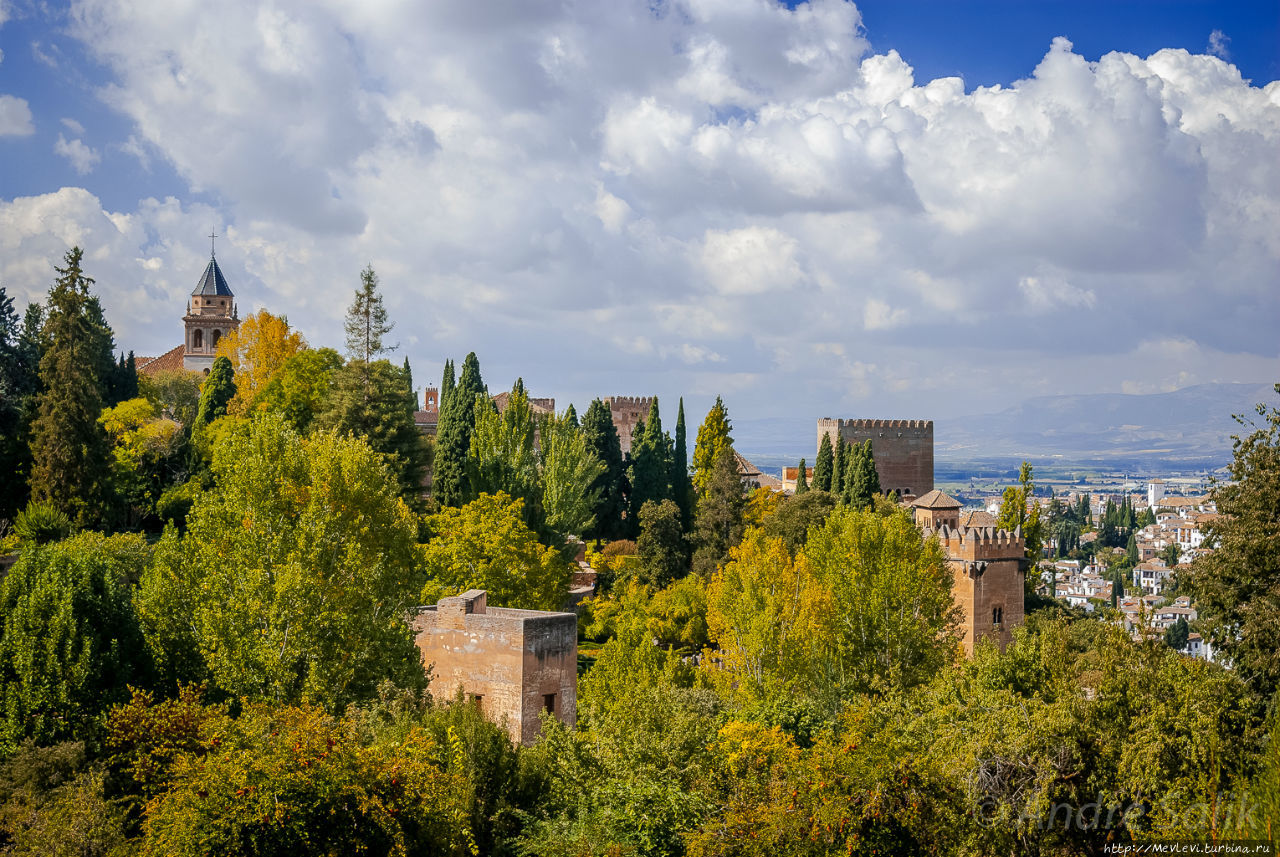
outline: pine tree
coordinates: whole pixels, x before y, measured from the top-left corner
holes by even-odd
[[[799,496],[808,492],[809,488],[806,470],[806,460],[801,457],[798,469],[797,480],[795,495]]]
[[[415,502],[420,495],[427,454],[426,445],[414,422],[407,372],[385,360],[376,360],[371,363],[352,361],[334,373],[326,408],[316,415],[316,427],[363,438],[374,451],[386,457],[391,470],[397,476],[401,493],[408,501]]]
[[[434,495],[441,506],[461,506],[470,499],[470,489],[466,472],[466,463],[475,423],[475,403],[486,395],[477,357],[472,351],[465,359],[457,386],[450,391],[448,401],[442,407],[439,420],[434,482]]]
[[[592,482],[591,491],[594,497],[595,524],[588,534],[597,539],[620,539],[624,533],[623,513],[626,508],[626,469],[621,450],[619,436],[613,423],[610,408],[600,399],[594,399],[582,419],[582,429],[588,448],[605,466],[605,471]]]
[[[721,397],[717,396],[716,402],[709,411],[698,431],[693,458],[693,486],[700,495],[710,480],[717,462],[725,450],[732,447],[733,440],[730,434],[732,427]]]
[[[361,273],[361,286],[356,290],[344,324],[348,356],[351,360],[369,363],[385,352],[393,350],[398,346],[386,346],[383,339],[394,327],[394,322],[389,322],[382,298],[377,292],[378,282],[377,276],[370,264]]]
[[[837,437],[835,443],[835,451],[832,478],[831,492],[838,497],[843,497],[844,481],[847,469],[848,445],[841,437]]]
[[[687,533],[693,525],[693,489],[689,471],[686,435],[686,425],[682,396],[679,403],[673,450],[671,455],[669,484],[672,498],[680,510],[682,525]]]
[[[65,268],[55,268],[59,276],[49,294],[48,313],[43,332],[47,346],[40,360],[39,377],[44,389],[38,397],[38,414],[32,432],[31,447],[33,462],[30,490],[35,500],[48,501],[82,526],[94,525],[104,516],[109,472],[107,439],[97,421],[102,411],[101,382],[101,333],[91,312],[89,287],[93,282],[81,270],[82,250],[75,246],[65,255]]]
[[[830,433],[824,433],[819,448],[815,465],[814,480],[814,487],[818,490],[831,492],[833,481],[834,457]]]

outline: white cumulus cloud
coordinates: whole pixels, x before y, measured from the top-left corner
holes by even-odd
[[[7,136],[27,136],[33,134],[35,129],[32,120],[32,113],[28,102],[24,99],[15,96],[0,94],[0,137]]]
[[[79,175],[85,175],[91,172],[101,159],[101,154],[78,138],[67,140],[64,135],[60,133],[54,145],[54,151],[68,161]]]

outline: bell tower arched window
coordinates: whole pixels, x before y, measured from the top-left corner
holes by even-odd
[[[197,329],[193,332],[192,339],[192,346],[194,350],[203,350],[203,330]]]
[[[211,342],[211,348],[216,349],[221,336],[221,331],[216,329],[213,332]]]

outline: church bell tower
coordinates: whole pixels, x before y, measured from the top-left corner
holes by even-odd
[[[239,322],[238,313],[232,293],[211,249],[211,258],[203,274],[191,295],[184,320],[185,332],[183,368],[208,374],[214,360],[217,345],[223,335],[238,328]]]

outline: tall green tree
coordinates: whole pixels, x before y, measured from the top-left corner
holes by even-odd
[[[908,687],[927,681],[956,654],[959,612],[952,599],[952,575],[936,540],[922,541],[910,515],[903,510],[884,517],[873,510],[857,510],[846,507],[831,513],[823,527],[810,534],[804,551],[816,579],[830,590],[834,603],[830,660],[824,665],[825,679],[840,697],[877,688]]]
[[[695,491],[699,494],[704,491],[712,476],[725,449],[732,447],[733,441],[731,434],[732,426],[721,397],[717,396],[716,402],[709,411],[698,431],[693,458],[693,483]]]
[[[413,411],[408,398],[409,382],[402,369],[385,360],[376,360],[371,363],[352,361],[334,373],[326,408],[315,417],[318,429],[352,434],[364,438],[374,450],[385,457],[398,480],[403,496],[413,503],[421,492],[423,476],[427,462],[428,446],[414,423]]]
[[[831,492],[833,483],[834,455],[830,434],[824,432],[819,448],[815,465],[814,480],[814,487],[819,490]]]
[[[452,359],[447,359],[444,366],[441,385],[438,402],[438,409],[442,414],[447,400],[456,386],[455,367]]]
[[[639,528],[639,514],[645,503],[652,502],[659,503],[670,498],[671,451],[668,436],[663,433],[659,409],[659,399],[655,396],[651,401],[647,420],[637,423],[633,435],[631,454],[629,516],[632,534],[637,536]]]
[[[706,578],[728,558],[730,549],[738,544],[744,532],[743,514],[746,503],[744,484],[738,472],[732,446],[722,452],[710,479],[698,499],[694,532],[691,539],[694,546],[693,571]]]
[[[831,492],[837,496],[843,498],[845,478],[847,474],[849,446],[841,437],[837,437],[835,444],[835,452],[833,462]]]
[[[876,469],[872,449],[871,440],[868,439],[861,444],[852,444],[847,459],[847,473],[843,493],[843,499],[846,504],[861,509],[870,507],[875,497],[881,493],[878,473]]]
[[[466,356],[456,387],[449,392],[447,402],[443,395],[437,433],[437,447],[433,485],[434,496],[441,506],[460,506],[471,496],[466,467],[475,421],[476,400],[487,397],[476,354],[472,352]],[[447,383],[449,375],[447,370],[445,377]]]
[[[564,606],[572,573],[569,564],[559,552],[538,542],[537,534],[525,524],[521,501],[503,493],[483,494],[460,508],[447,508],[425,521],[432,536],[422,551],[422,564],[427,578],[420,596],[422,603],[433,604],[442,597],[454,595],[471,588],[486,589],[489,605],[530,609],[555,610]]]
[[[200,390],[199,404],[190,431],[190,453],[189,468],[191,472],[198,474],[206,473],[211,462],[213,453],[209,443],[208,428],[214,421],[227,415],[230,404],[237,392],[234,369],[226,356],[218,356],[213,362],[211,369]]]
[[[330,348],[306,349],[288,358],[251,403],[252,411],[273,411],[281,413],[300,434],[310,434],[318,417],[329,408],[336,376],[343,367],[343,362],[338,352]]]
[[[394,322],[390,322],[381,296],[378,292],[378,278],[370,264],[361,273],[361,284],[355,291],[344,324],[347,352],[350,360],[368,364],[387,352],[393,350],[398,346],[385,344],[384,338],[394,327]]]
[[[540,446],[538,453],[546,528],[561,542],[569,536],[582,536],[591,531],[594,523],[595,498],[592,493],[593,487],[606,470],[605,466],[590,448],[585,435],[578,427],[571,411],[559,416],[549,415],[541,421],[539,430]]]
[[[38,415],[32,429],[31,447],[33,463],[30,488],[33,498],[50,502],[83,526],[98,522],[105,515],[109,484],[109,453],[106,435],[97,422],[103,407],[101,391],[101,349],[103,333],[91,311],[90,278],[84,275],[81,266],[83,252],[76,246],[66,253],[63,267],[55,269],[59,276],[49,294],[48,311],[43,333],[46,346],[40,361],[39,377],[43,389],[38,398]]]
[[[7,476],[0,483],[0,519],[12,520],[17,511],[26,505],[29,498],[28,479],[31,465],[30,434],[39,384],[38,370],[40,358],[42,317],[40,305],[35,302],[27,306],[25,325],[19,318],[11,299],[0,285],[0,472]]]
[[[671,497],[680,509],[682,524],[686,532],[692,530],[694,496],[692,482],[690,476],[686,432],[686,423],[682,396],[679,401],[673,448],[671,453],[669,482]]]
[[[236,393],[233,367],[227,357],[218,357],[214,361],[209,374],[201,387],[199,404],[192,432],[202,429],[214,421],[226,415],[229,403]]]
[[[544,518],[542,491],[535,440],[536,429],[529,400],[522,380],[517,379],[501,414],[497,412],[485,396],[475,399],[474,428],[466,464],[468,485],[472,495],[505,493],[522,501],[526,524],[536,532],[542,529]]]
[[[131,599],[130,580],[138,577],[149,563],[150,549],[141,535],[102,536],[96,533],[84,533],[53,544],[28,547],[5,578],[0,594],[4,623],[0,635],[0,756],[7,755],[26,738],[42,743],[90,738],[101,714],[114,703],[128,699],[128,684],[144,685],[151,680],[148,656]]]
[[[807,493],[809,489],[806,460],[802,457],[799,463],[797,475],[797,480],[795,492],[797,496]]]
[[[663,589],[684,575],[688,569],[688,558],[679,508],[672,500],[665,499],[661,501],[648,501],[639,513],[639,537],[636,542],[640,563],[637,581],[654,589]]]
[[[1244,430],[1233,439],[1233,459],[1226,480],[1215,485],[1211,493],[1220,515],[1205,526],[1206,541],[1214,550],[1195,559],[1186,581],[1197,603],[1201,621],[1214,648],[1227,656],[1238,673],[1262,700],[1271,700],[1280,686],[1280,663],[1275,644],[1280,638],[1280,513],[1280,407],[1258,404],[1255,417],[1236,417]]]
[[[1026,557],[1034,562],[1038,562],[1041,556],[1042,528],[1039,503],[1035,499],[1035,490],[1033,469],[1029,462],[1024,461],[1021,466],[1018,486],[1006,489],[1002,498],[1002,502],[997,518],[997,526],[1011,532],[1020,527],[1026,546]]]
[[[618,539],[624,536],[627,485],[626,470],[618,434],[613,422],[610,407],[600,399],[594,399],[584,414],[582,422],[582,432],[587,448],[604,466],[604,471],[593,481],[590,491],[593,498],[594,525],[589,532],[590,536],[599,539]]]
[[[196,497],[183,538],[168,530],[140,584],[138,607],[149,645],[167,678],[199,679],[203,673],[225,693],[280,702],[307,701],[338,712],[350,702],[367,699],[384,679],[412,689],[424,685],[423,670],[403,613],[417,602],[421,584],[416,519],[401,497],[398,482],[384,459],[362,439],[320,431],[305,441],[276,413],[234,426],[213,452],[214,487]]]

